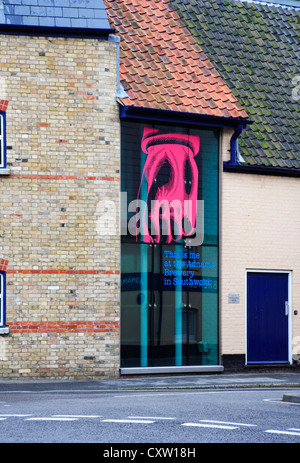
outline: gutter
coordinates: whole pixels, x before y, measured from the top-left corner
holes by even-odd
[[[253,166],[243,163],[242,155],[239,153],[238,142],[240,136],[247,124],[251,124],[254,122],[247,119],[241,119],[206,115],[191,113],[186,113],[174,111],[149,108],[130,106],[125,106],[119,105],[120,118],[130,120],[142,120],[160,122],[168,122],[182,124],[191,124],[200,126],[219,127],[229,127],[235,129],[230,141],[230,161],[223,161],[223,171],[228,172],[279,176],[292,177],[300,177],[300,169],[283,168],[270,166]]]
[[[63,37],[84,38],[95,38],[108,39],[110,34],[114,33],[114,29],[101,29],[91,28],[65,27],[43,26],[30,26],[24,25],[4,24],[0,24],[0,34],[16,35],[35,36]],[[0,21],[2,16],[0,10]]]
[[[125,119],[138,120],[142,119],[150,121],[163,122],[169,122],[183,124],[190,124],[202,126],[219,127],[227,127],[234,128],[237,130],[240,125],[244,128],[248,124],[253,122],[249,120],[240,118],[225,117],[193,113],[187,113],[179,111],[175,111],[160,109],[149,108],[133,106],[120,106],[119,109],[121,119]]]
[[[223,163],[223,171],[226,172],[241,173],[250,174],[271,175],[275,176],[294,177],[300,177],[300,169],[282,168],[278,167],[266,166],[262,166],[254,165],[256,166],[246,165],[242,165],[237,163],[233,166],[229,161]]]

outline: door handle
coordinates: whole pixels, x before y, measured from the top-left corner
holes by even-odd
[[[287,300],[285,303],[285,315],[288,316],[289,314],[289,303]]]

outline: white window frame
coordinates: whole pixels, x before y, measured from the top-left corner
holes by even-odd
[[[4,149],[4,118],[3,114],[0,113],[0,129],[1,127],[0,134],[0,168],[4,168],[5,167],[5,163],[4,156],[5,156]]]
[[[5,323],[4,316],[4,300],[5,294],[4,289],[5,279],[3,273],[0,272],[0,327],[3,327]]]
[[[6,326],[6,274],[3,270],[0,273],[0,280],[1,284],[0,291],[0,335],[4,334],[5,335],[9,333],[9,326]],[[1,351],[1,347],[0,345],[0,349]]]

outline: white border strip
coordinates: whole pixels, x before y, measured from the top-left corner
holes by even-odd
[[[161,367],[142,367],[124,368],[120,368],[120,373],[124,375],[137,374],[149,374],[170,373],[177,373],[182,374],[180,373],[199,372],[224,372],[224,367],[220,365],[216,365],[214,366],[195,366]]]

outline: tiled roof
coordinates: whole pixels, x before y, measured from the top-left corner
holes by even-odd
[[[184,112],[214,116],[241,118],[248,118],[246,113],[231,92],[196,41],[180,19],[177,13],[173,11],[168,0],[104,0],[111,27],[115,29],[121,39],[120,64],[120,73],[122,85],[128,96],[120,101],[125,105]]]
[[[300,67],[299,63],[300,51],[300,8],[233,0],[171,0],[172,8],[180,15],[182,20],[216,68],[254,123],[243,132],[239,140],[240,152],[246,163],[255,166],[269,166],[285,168],[300,169]]]
[[[0,0],[0,24],[16,26],[62,27],[67,28],[102,29],[110,29],[104,5],[102,0]]]

